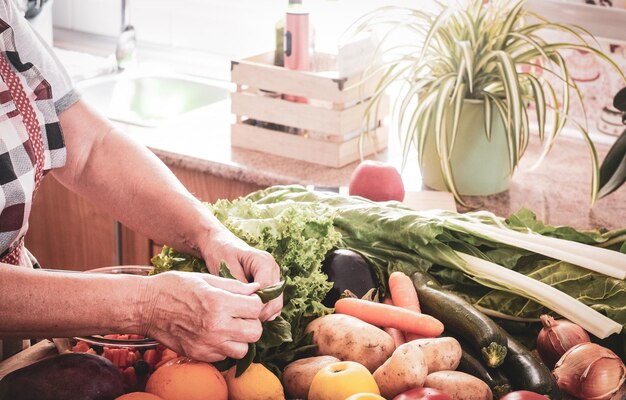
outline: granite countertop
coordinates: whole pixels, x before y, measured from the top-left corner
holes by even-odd
[[[166,164],[191,169],[229,179],[252,183],[264,186],[287,184],[330,186],[347,185],[357,162],[341,168],[331,168],[243,149],[230,147],[230,123],[235,119],[230,113],[229,101],[211,106],[210,112],[203,111],[154,129],[148,129],[131,126],[123,127],[128,133],[152,149]],[[467,202],[478,209],[489,210],[501,216],[506,216],[524,207],[534,211],[541,220],[554,225],[568,225],[580,229],[606,228],[611,229],[626,227],[626,186],[590,206],[590,159],[586,143],[581,139],[564,136],[558,139],[551,152],[537,169],[529,170],[539,154],[540,147],[537,140],[532,140],[519,168],[515,171],[510,190],[496,195],[464,198]],[[407,190],[416,191],[423,190],[417,160],[410,160],[402,174]],[[380,159],[399,167],[401,162],[397,140],[391,140],[390,147],[379,154],[368,158]],[[601,161],[608,150],[608,145],[598,144],[597,149]]]

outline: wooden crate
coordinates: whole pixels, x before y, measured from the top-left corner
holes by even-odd
[[[273,65],[273,53],[266,53],[231,63],[231,79],[237,86],[237,90],[231,97],[231,111],[237,117],[231,128],[231,142],[233,146],[245,148],[332,167],[342,167],[365,156],[387,148],[388,132],[382,121],[389,113],[388,99],[384,98],[380,106],[378,120],[371,123],[369,132],[362,136],[365,109],[380,76],[374,76],[364,81],[360,75],[338,79],[334,66],[334,59],[331,55],[317,54],[317,72],[294,71]],[[305,97],[309,102],[303,103],[285,100],[282,95]]]

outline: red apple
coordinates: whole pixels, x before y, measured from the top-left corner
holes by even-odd
[[[384,162],[369,160],[365,160],[359,164],[352,174],[349,186],[349,194],[363,197],[375,201],[387,201],[392,200],[403,201],[405,194],[403,182],[399,172],[392,166]]]

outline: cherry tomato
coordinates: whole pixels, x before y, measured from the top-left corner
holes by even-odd
[[[547,397],[539,394],[535,392],[522,390],[518,391],[511,392],[500,398],[500,400],[547,400]]]
[[[418,388],[411,389],[394,397],[393,400],[452,400],[451,396],[439,390],[431,388],[420,387]]]

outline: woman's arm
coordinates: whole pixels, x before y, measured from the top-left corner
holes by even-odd
[[[81,335],[120,333],[136,333],[152,337],[178,353],[209,362],[220,360],[227,356],[241,359],[248,350],[247,343],[258,341],[263,330],[258,317],[262,309],[261,299],[253,293],[260,288],[257,283],[247,284],[206,274],[169,272],[149,277],[65,272],[51,272],[0,264],[0,337],[65,337]]]
[[[153,153],[114,128],[111,123],[89,107],[84,101],[79,101],[59,115],[67,147],[67,162],[65,167],[53,170],[54,176],[67,187],[110,212],[114,217],[132,229],[142,233],[159,243],[165,243],[180,251],[204,258],[210,271],[214,274],[218,273],[220,259],[226,261],[234,275],[243,282],[252,279],[264,286],[276,283],[280,278],[279,267],[268,253],[250,247],[227,230],[207,209],[201,202],[191,195],[171,172]],[[270,302],[265,308],[261,318],[266,319],[280,312],[282,297]]]

